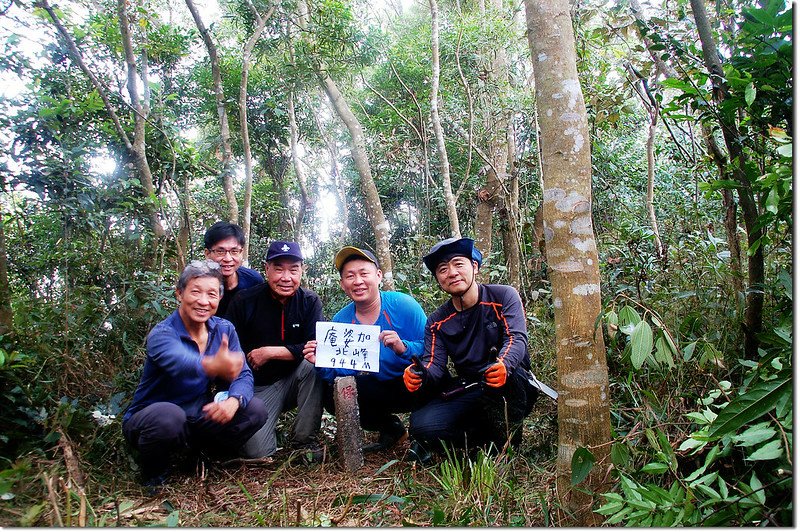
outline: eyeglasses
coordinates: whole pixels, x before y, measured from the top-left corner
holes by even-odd
[[[242,248],[223,249],[224,248],[215,248],[210,250],[213,255],[218,258],[224,258],[228,253],[233,257],[239,256],[243,250]]]

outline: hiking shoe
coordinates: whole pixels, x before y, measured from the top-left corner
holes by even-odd
[[[400,419],[396,416],[393,416],[392,422],[380,430],[378,441],[374,443],[369,444],[362,447],[362,452],[367,453],[382,451],[391,448],[401,443],[406,440],[408,436],[408,432]]]
[[[424,446],[417,441],[413,441],[408,451],[408,455],[411,460],[419,463],[424,466],[429,465],[432,461],[432,456],[431,452],[427,450]]]
[[[155,496],[159,494],[168,483],[168,478],[170,474],[170,470],[168,470],[161,473],[143,480],[142,485],[149,496]]]

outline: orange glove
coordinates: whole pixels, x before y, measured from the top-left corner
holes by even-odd
[[[485,377],[487,385],[497,388],[501,387],[506,383],[507,375],[507,370],[504,364],[498,361],[490,366],[485,372]]]
[[[403,376],[403,380],[405,385],[409,392],[415,392],[421,387],[423,379],[418,370],[415,369],[414,364],[407,366],[404,372]]]

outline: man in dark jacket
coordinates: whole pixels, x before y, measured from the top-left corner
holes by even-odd
[[[450,295],[450,299],[431,314],[426,321],[424,353],[420,364],[412,364],[405,370],[404,379],[407,389],[418,394],[421,387],[434,396],[429,402],[410,415],[410,435],[414,440],[411,451],[415,458],[425,461],[437,442],[471,446],[492,443],[500,450],[508,442],[518,444],[521,438],[521,421],[531,411],[537,392],[531,380],[525,317],[519,293],[511,286],[476,283],[476,277],[483,257],[470,238],[449,238],[434,245],[423,260],[443,290]],[[458,377],[451,377],[447,367],[449,358]]]
[[[225,317],[228,306],[238,292],[265,282],[262,276],[258,271],[242,266],[242,256],[245,243],[245,234],[239,225],[224,221],[220,221],[212,225],[204,234],[205,257],[218,263],[224,279],[224,292],[218,306],[216,316]]]
[[[143,480],[146,485],[155,486],[165,483],[169,470],[171,452],[186,448],[211,450],[213,454],[236,456],[239,449],[266,421],[266,410],[261,400],[253,398],[253,376],[240,349],[238,337],[231,323],[214,315],[222,290],[222,277],[217,263],[210,261],[194,261],[186,266],[179,278],[176,291],[180,306],[173,314],[153,328],[147,339],[147,354],[142,375],[131,405],[125,413],[122,426],[125,438],[138,451]],[[219,390],[215,397],[214,388]]]
[[[247,359],[253,371],[255,384],[254,395],[262,399],[267,407],[268,418],[265,424],[245,445],[244,454],[251,458],[269,457],[277,451],[276,424],[281,413],[298,407],[290,442],[292,447],[313,453],[313,458],[318,458],[317,434],[321,424],[323,386],[312,364],[304,360],[303,347],[307,341],[315,339],[316,322],[322,320],[322,303],[316,292],[300,287],[303,268],[303,260],[297,242],[275,241],[269,247],[266,258],[266,283],[243,291],[231,302],[226,317],[234,324]]]

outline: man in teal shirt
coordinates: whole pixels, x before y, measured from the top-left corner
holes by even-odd
[[[348,246],[338,252],[334,260],[334,265],[340,273],[340,286],[352,301],[333,317],[332,322],[381,326],[379,373],[365,372],[345,369],[317,368],[319,375],[327,384],[327,390],[323,397],[328,410],[333,411],[333,382],[336,377],[354,375],[356,380],[361,424],[364,430],[380,432],[377,443],[364,447],[365,452],[382,450],[393,446],[405,439],[407,432],[397,413],[410,412],[414,397],[406,388],[403,382],[403,371],[411,362],[411,357],[422,355],[426,317],[422,308],[411,296],[398,292],[385,292],[378,289],[383,275],[376,258],[369,250]],[[316,341],[309,341],[304,348],[304,356],[309,362],[316,363]]]

